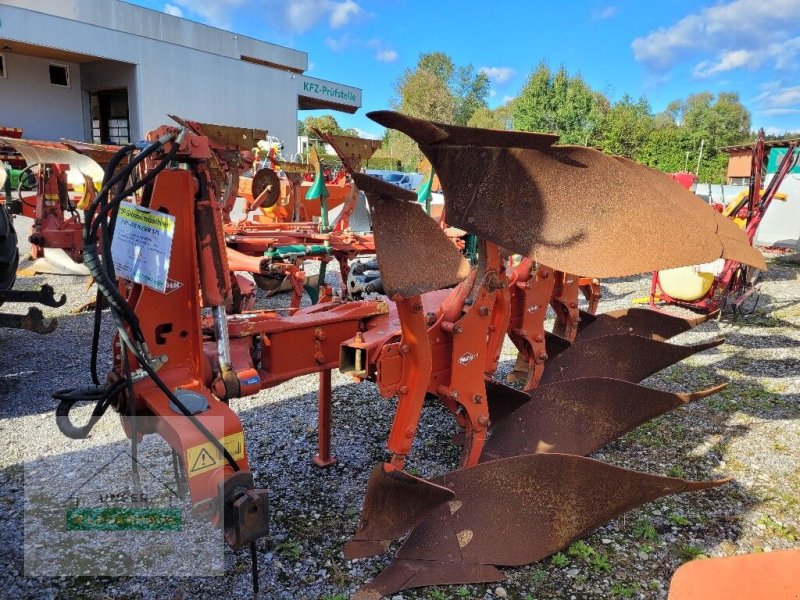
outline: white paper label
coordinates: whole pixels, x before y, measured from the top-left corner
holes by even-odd
[[[164,213],[146,208],[127,202],[121,202],[119,209],[111,250],[114,266],[118,276],[146,286],[163,293],[167,287],[171,248],[175,227],[175,217]]]

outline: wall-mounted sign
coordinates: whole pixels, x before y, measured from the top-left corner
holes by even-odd
[[[299,96],[300,96],[300,109],[331,108],[352,112],[361,107],[361,89],[319,79],[304,76],[299,78],[300,82]]]

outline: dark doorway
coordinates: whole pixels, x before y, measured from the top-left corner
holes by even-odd
[[[92,127],[92,142],[97,143],[123,145],[129,143],[129,119],[128,96],[127,88],[111,90],[90,92]]]

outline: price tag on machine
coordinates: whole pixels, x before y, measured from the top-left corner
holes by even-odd
[[[127,202],[122,202],[119,208],[111,250],[114,267],[118,276],[151,288],[162,293],[166,292],[172,241],[175,229],[175,217],[167,214]]]

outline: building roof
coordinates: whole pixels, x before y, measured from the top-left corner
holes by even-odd
[[[1,4],[81,22],[108,29],[165,42],[219,55],[298,73],[304,72],[308,67],[308,57],[307,53],[224,30],[118,0],[3,0]]]
[[[720,147],[719,150],[729,153],[743,151],[752,151],[755,144],[755,140],[746,144],[742,144],[723,147]],[[790,142],[800,142],[800,138],[792,138],[794,139],[774,140],[765,140],[764,145],[765,150],[777,147],[787,147]]]

